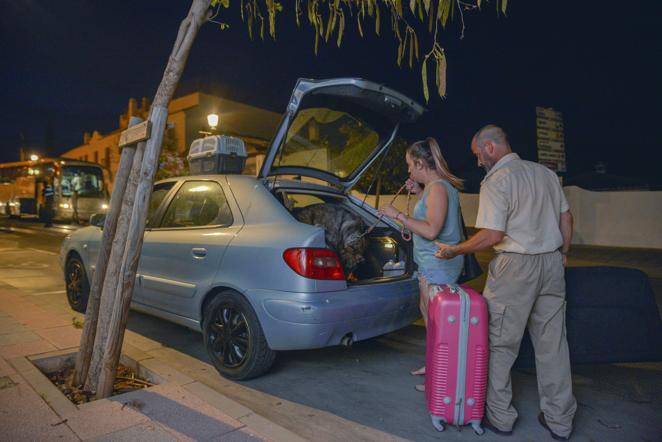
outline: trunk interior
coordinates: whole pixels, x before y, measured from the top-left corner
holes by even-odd
[[[384,282],[409,277],[413,271],[413,247],[411,241],[405,241],[398,230],[392,228],[381,221],[371,232],[365,235],[366,244],[363,253],[363,261],[353,267],[351,273],[345,272],[348,282],[354,284],[363,284]],[[356,206],[347,197],[315,191],[306,191],[299,189],[290,189],[280,188],[275,190],[275,197],[301,222],[297,217],[297,211],[313,205],[339,205],[348,210],[363,221],[362,232],[364,232],[377,221],[376,217],[368,211]],[[325,236],[329,235],[325,227]],[[333,249],[329,244],[327,238],[327,245]],[[338,225],[334,220],[333,224]]]

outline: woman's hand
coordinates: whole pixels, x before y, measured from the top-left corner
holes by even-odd
[[[396,218],[401,212],[390,204],[384,204],[386,205],[382,205],[379,209],[379,213],[388,216],[389,218],[396,219]]]
[[[434,256],[440,259],[446,260],[447,259],[451,259],[458,255],[457,251],[455,246],[445,244],[435,240],[435,243],[439,249],[434,253]]]
[[[406,180],[405,186],[408,191],[409,192],[413,194],[417,194],[421,192],[422,191],[422,187],[416,182],[410,178]]]

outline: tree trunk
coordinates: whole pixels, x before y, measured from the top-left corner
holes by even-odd
[[[119,360],[124,333],[143,240],[145,223],[168,113],[167,108],[181,77],[192,44],[200,28],[208,19],[211,0],[193,0],[189,13],[180,26],[178,35],[153,103],[150,113],[152,131],[144,149],[137,188],[134,195],[126,194],[135,198],[130,219],[123,219],[125,213],[121,213],[120,222],[112,250],[102,296],[102,307],[100,311],[93,361],[86,385],[95,386],[94,390],[98,399],[111,395],[115,373]],[[127,245],[119,257],[119,246],[116,254],[115,246],[118,239],[123,240]],[[116,238],[120,230],[127,232],[127,238]],[[111,264],[118,273],[116,277],[110,273]],[[107,282],[109,286],[108,303],[105,298]],[[101,341],[100,333],[106,332]]]
[[[120,212],[136,148],[132,146],[126,146],[122,151],[107,215],[104,224],[103,233],[89,296],[79,350],[77,354],[73,384],[77,386],[83,384],[86,380],[92,355],[98,319],[101,294],[105,275]],[[132,117],[128,127],[133,126],[141,122],[140,118]]]

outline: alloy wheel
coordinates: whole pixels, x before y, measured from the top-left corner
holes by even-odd
[[[76,260],[71,260],[67,267],[66,289],[69,300],[72,305],[77,305],[82,302],[83,292],[83,271],[82,264]]]
[[[211,349],[222,365],[228,368],[235,368],[241,366],[245,361],[249,352],[249,346],[251,333],[245,315],[239,310],[234,307],[225,305],[218,308],[210,325],[209,340],[211,345]]]

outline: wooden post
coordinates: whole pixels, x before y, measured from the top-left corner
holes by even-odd
[[[119,275],[125,248],[127,244],[126,240],[130,219],[134,204],[136,187],[138,183],[143,154],[145,147],[145,142],[140,142],[135,150],[134,156],[121,207],[115,235],[113,240],[105,277],[103,283],[97,324],[94,342],[94,347],[85,383],[85,389],[89,391],[96,391],[102,356],[104,352],[103,346],[106,345],[109,330],[110,316],[113,306],[116,301],[116,291],[119,281]]]
[[[100,247],[88,300],[83,330],[78,354],[77,354],[73,384],[77,386],[84,383],[88,372],[96,333],[99,311],[101,292],[118,220],[120,214],[121,206],[132,165],[135,152],[135,146],[126,146],[122,151],[108,210],[104,225]],[[143,120],[137,117],[132,117],[129,123],[129,128],[139,123]]]
[[[115,244],[118,238],[120,228],[127,228],[126,245],[121,260],[117,259],[117,266],[112,270],[119,270],[118,277],[115,281],[115,297],[109,296],[113,302],[108,304],[108,309],[104,309],[105,300],[102,295],[102,311],[105,316],[109,316],[109,322],[104,324],[103,331],[107,334],[105,341],[96,340],[93,364],[99,349],[101,354],[98,375],[88,376],[90,383],[96,378],[96,398],[104,398],[111,394],[116,370],[119,360],[138,263],[140,256],[147,213],[166,123],[168,114],[168,105],[181,77],[191,47],[201,25],[206,22],[210,15],[210,0],[193,0],[189,13],[180,26],[176,41],[157,92],[150,112],[151,134],[144,149],[144,155],[140,155],[142,162],[137,189],[134,195],[130,195],[127,187],[127,197],[135,198],[130,219],[125,221],[126,227],[122,222],[122,211],[105,281],[108,281],[115,254]],[[97,330],[97,339],[102,331],[101,314]],[[136,157],[142,152],[139,145]],[[104,282],[104,294],[106,289],[106,282]]]
[[[109,324],[107,328],[108,332],[107,342],[100,366],[99,382],[96,389],[97,397],[107,397],[112,393],[113,383],[125,331],[132,294],[144,236],[144,230],[151,191],[161,146],[164,130],[158,129],[147,142],[140,172],[140,179],[135,195],[135,200],[125,243],[132,245],[125,248],[122,263],[118,277],[116,293]],[[150,118],[154,128],[165,128],[168,112],[167,108],[152,106]]]

